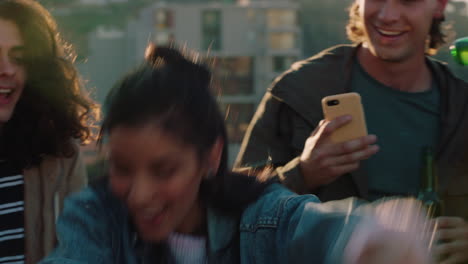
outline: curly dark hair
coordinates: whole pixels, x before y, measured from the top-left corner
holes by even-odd
[[[364,26],[361,21],[359,10],[359,5],[357,2],[353,2],[349,9],[349,19],[348,23],[346,27],[347,35],[350,40],[355,43],[360,43],[364,41],[365,34],[364,31]],[[430,36],[428,48],[425,52],[429,55],[434,55],[440,47],[446,43],[446,35],[443,31],[442,23],[444,22],[445,18],[443,17],[441,18],[433,19],[429,34]]]
[[[69,157],[74,155],[78,150],[76,146],[78,142],[85,143],[94,137],[93,128],[99,117],[99,106],[89,98],[89,94],[84,91],[83,84],[74,66],[75,56],[71,47],[64,42],[58,32],[56,22],[48,11],[36,1],[30,0],[0,0],[0,19],[13,22],[18,28],[24,43],[24,63],[27,74],[27,78],[24,89],[11,118],[3,127],[1,140],[2,154],[22,168],[37,166],[45,155],[60,157]]]

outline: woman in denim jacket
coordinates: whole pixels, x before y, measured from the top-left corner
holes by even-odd
[[[258,177],[230,173],[227,168],[227,140],[223,119],[215,99],[210,93],[210,72],[203,66],[185,57],[174,49],[149,46],[146,53],[146,63],[123,79],[108,95],[108,113],[103,123],[100,137],[107,136],[109,155],[109,169],[107,177],[67,200],[57,227],[59,247],[41,263],[276,263],[374,263],[376,257],[380,263],[403,263],[427,263],[427,256],[421,241],[410,234],[396,231],[390,227],[380,224],[377,218],[350,213],[352,206],[345,202],[322,204],[313,195],[299,196],[270,180],[263,181]],[[412,213],[411,220],[419,220],[417,213]],[[415,206],[413,202],[401,202],[406,206]]]

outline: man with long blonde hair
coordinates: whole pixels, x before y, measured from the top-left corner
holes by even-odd
[[[264,97],[248,129],[235,165],[256,167],[273,166],[282,182],[298,193],[314,193],[325,201],[357,196],[371,201],[389,196],[416,196],[420,187],[420,177],[423,161],[421,157],[422,150],[429,147],[435,151],[435,166],[439,176],[438,188],[444,202],[444,217],[439,218],[439,238],[444,242],[437,245],[434,252],[444,257],[445,263],[462,263],[468,260],[468,238],[462,235],[468,233],[468,142],[468,85],[453,75],[445,65],[430,58],[445,41],[442,25],[447,0],[355,0],[349,11],[350,19],[347,28],[348,38],[355,43],[330,48],[313,57],[296,63],[287,71],[275,80]],[[337,144],[330,141],[330,133],[352,121],[349,116],[342,116],[330,121],[324,121],[320,101],[324,96],[355,91],[360,94],[365,111],[369,135],[364,137]]]

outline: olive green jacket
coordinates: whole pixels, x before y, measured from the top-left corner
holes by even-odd
[[[358,46],[341,45],[324,51],[313,57],[296,63],[287,71],[275,80],[261,102],[246,133],[234,167],[261,167],[268,165],[275,167],[277,174],[286,186],[299,193],[316,193],[322,201],[335,200],[355,196],[366,199],[368,195],[367,176],[362,169],[343,176],[330,184],[314,190],[307,190],[299,166],[299,158],[306,140],[322,118],[321,99],[326,96],[350,91],[352,66]],[[441,110],[439,143],[436,152],[436,167],[440,179],[439,189],[445,203],[445,215],[461,216],[468,220],[468,84],[454,76],[444,64],[428,58],[427,61],[433,71],[435,80],[440,88]]]

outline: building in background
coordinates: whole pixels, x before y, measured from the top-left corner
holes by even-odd
[[[239,149],[240,142],[258,104],[272,80],[298,59],[302,58],[301,43],[302,36],[298,21],[299,4],[295,0],[233,1],[226,0],[213,2],[199,2],[191,1],[179,2],[159,1],[146,7],[122,29],[99,27],[89,36],[89,56],[85,63],[79,65],[80,70],[89,83],[89,87],[95,87],[96,97],[101,103],[111,87],[123,73],[132,68],[143,59],[144,49],[150,41],[162,46],[174,42],[189,49],[194,50],[209,58],[208,63],[212,67],[214,75],[214,93],[218,95],[220,106],[225,115],[230,142],[229,148],[231,164],[235,158]],[[87,151],[88,161],[93,161],[92,152],[88,147]]]
[[[128,0],[79,0],[80,4],[87,5],[106,5],[112,3],[121,3],[130,1]]]

